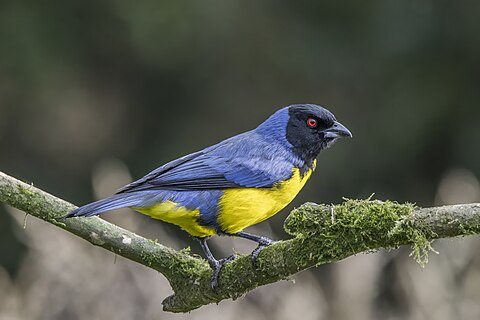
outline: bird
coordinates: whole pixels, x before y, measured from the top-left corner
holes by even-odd
[[[234,256],[222,259],[216,259],[210,250],[207,240],[216,235],[223,235],[240,237],[259,243],[251,255],[254,265],[259,254],[264,248],[274,243],[271,239],[245,232],[246,228],[261,222],[273,216],[290,203],[304,186],[316,167],[316,158],[321,151],[328,148],[341,137],[352,137],[351,132],[337,120],[329,110],[316,104],[293,104],[280,109],[254,129],[234,136],[216,144],[166,163],[139,179],[121,188],[114,195],[80,207],[67,214],[66,218],[95,216],[104,212],[127,207],[152,218],[176,225],[198,240],[212,270],[211,288],[218,289],[220,271],[225,264],[233,260]]]

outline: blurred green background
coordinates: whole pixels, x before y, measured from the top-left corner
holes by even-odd
[[[308,102],[327,106],[353,132],[354,140],[343,140],[319,156],[317,172],[289,209],[306,201],[337,203],[344,197],[364,198],[375,192],[376,198],[415,202],[423,206],[480,201],[480,89],[480,1],[234,1],[9,1],[0,1],[0,170],[37,186],[78,205],[112,194],[118,187],[175,158],[255,127],[278,108],[294,103]],[[409,258],[409,249],[358,256],[297,275],[296,284],[285,282],[260,288],[240,300],[202,308],[187,315],[163,314],[160,302],[170,291],[167,281],[154,271],[113,255],[62,231],[5,206],[0,206],[0,319],[289,319],[299,316],[306,319],[480,319],[480,271],[479,238],[438,241],[434,246],[441,254],[432,256],[424,271]],[[198,254],[198,245],[179,229],[124,210],[124,214],[107,213],[104,218],[178,249],[189,245]],[[281,228],[288,209],[251,230],[278,239],[287,237]],[[232,248],[248,254],[252,244],[223,237],[212,242],[218,255],[230,255]]]

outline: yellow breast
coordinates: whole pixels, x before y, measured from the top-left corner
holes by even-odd
[[[294,168],[291,179],[280,182],[270,189],[264,188],[238,188],[225,190],[219,202],[219,211],[217,220],[222,230],[228,233],[237,233],[250,226],[256,224],[269,218],[278,212],[291,202],[302,188],[310,177],[313,170],[310,170],[302,176],[299,169]]]

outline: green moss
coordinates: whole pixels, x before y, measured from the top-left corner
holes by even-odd
[[[51,219],[50,222],[57,226],[64,228],[66,227],[66,225],[63,221],[59,221],[55,219]]]
[[[183,247],[180,251],[179,249],[179,253],[186,254],[184,255],[189,255],[191,251],[191,248],[188,246],[184,248]]]
[[[480,224],[471,224],[467,225],[460,223],[459,228],[460,229],[463,236],[471,235],[475,235],[480,233]]]
[[[411,243],[412,251],[410,254],[420,266],[424,267],[428,262],[428,254],[430,251],[434,251],[431,245],[431,242],[422,231],[414,229],[408,229],[409,233],[406,235]]]
[[[428,253],[432,248],[426,232],[415,227],[412,222],[412,213],[415,206],[409,203],[404,204],[388,201],[373,200],[369,199],[359,200],[346,199],[343,203],[336,205],[319,205],[308,202],[292,212],[285,222],[284,226],[287,233],[295,236],[300,241],[308,239],[305,250],[309,250],[308,258],[313,258],[322,263],[329,261],[341,259],[353,253],[363,251],[375,251],[382,247],[389,248],[394,248],[407,243],[412,245],[412,255],[419,264],[423,266],[428,261]]]
[[[33,196],[34,194],[34,193],[29,187],[31,186],[27,187],[20,186],[19,187],[18,186],[20,193],[24,194],[28,196]]]

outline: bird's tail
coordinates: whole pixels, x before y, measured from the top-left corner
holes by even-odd
[[[137,193],[130,193],[128,194],[119,194],[85,205],[74,210],[67,214],[65,218],[75,217],[82,216],[87,217],[94,216],[107,211],[128,207],[135,206],[141,206],[145,199],[144,195]]]

